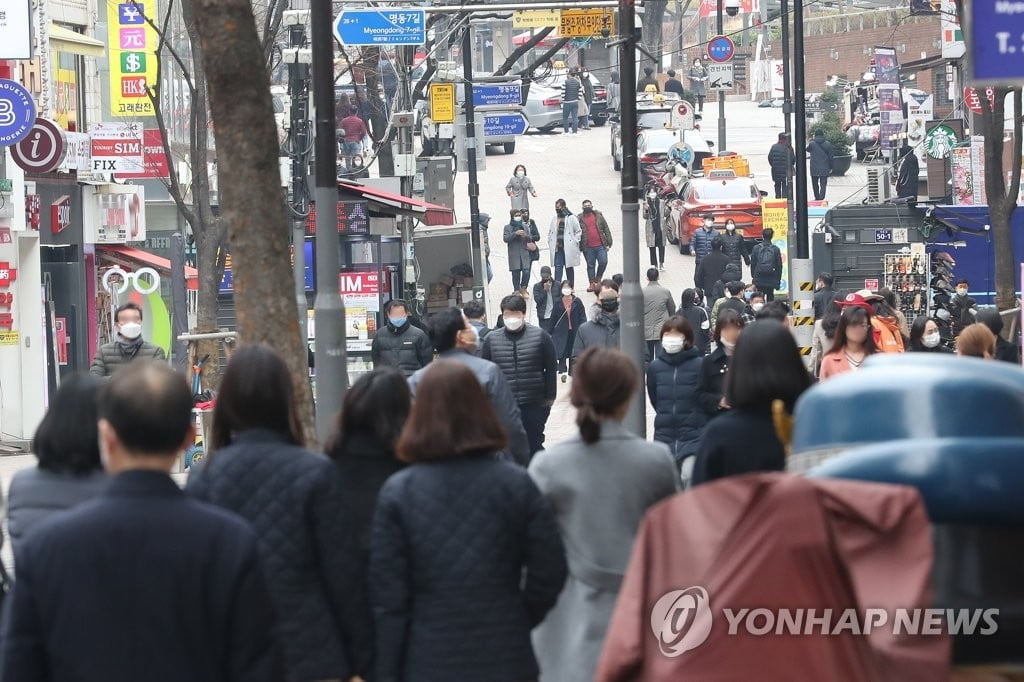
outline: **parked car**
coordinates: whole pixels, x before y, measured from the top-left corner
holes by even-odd
[[[670,218],[666,223],[666,237],[670,243],[679,245],[681,254],[688,252],[693,233],[703,224],[703,216],[710,213],[713,217],[716,230],[724,230],[726,219],[734,220],[738,230],[747,241],[753,242],[762,239],[762,200],[768,193],[758,189],[752,177],[738,176],[732,170],[714,170],[706,177],[690,178],[680,191],[680,196],[670,203]]]
[[[672,107],[679,100],[676,95],[668,93],[655,102],[648,96],[642,96],[637,98],[637,123],[636,134],[639,135],[644,129],[662,129],[670,123]],[[621,142],[622,143],[620,118],[614,114],[610,119],[611,156],[614,170],[621,170],[622,158]]]
[[[704,159],[712,155],[712,143],[704,139],[699,130],[685,130],[666,128],[650,128],[641,130],[637,137],[638,160],[641,179],[655,172],[654,168],[659,165],[663,172],[669,148],[677,143],[685,141],[694,151],[694,158],[689,170],[692,172],[701,170]]]
[[[548,132],[560,126],[562,122],[562,107],[561,96],[566,74],[562,71],[534,82],[530,86],[529,92],[523,112],[526,116],[530,126],[544,132]],[[607,122],[610,115],[607,108],[607,90],[593,74],[589,74],[589,79],[594,89],[594,99],[591,105],[591,115],[594,125],[601,126]]]

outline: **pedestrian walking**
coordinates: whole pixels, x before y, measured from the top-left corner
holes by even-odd
[[[473,326],[481,343],[491,330],[487,325],[485,318],[486,312],[484,305],[480,301],[472,300],[463,304],[463,312],[470,325]],[[480,354],[478,349],[477,355]]]
[[[662,227],[662,216],[657,191],[652,188],[647,191],[646,200],[643,205],[643,216],[645,220],[645,238],[649,250],[651,266],[663,271],[665,270],[664,262],[666,249],[664,235]]]
[[[557,199],[555,206],[555,216],[551,221],[549,225],[548,243],[552,259],[551,264],[554,268],[554,280],[562,281],[563,267],[570,286],[575,286],[574,270],[580,263],[582,231],[579,220],[569,210],[564,199]]]
[[[1009,342],[1002,336],[1003,320],[998,310],[989,308],[978,311],[977,321],[988,326],[996,338],[996,350],[995,359],[1021,366],[1021,350],[1018,344]]]
[[[386,682],[415,679],[424,682],[460,680],[518,681],[538,679],[539,672],[529,634],[553,607],[566,579],[565,551],[551,507],[525,470],[493,457],[508,446],[502,424],[472,370],[462,363],[441,359],[424,372],[409,419],[397,444],[398,456],[410,466],[388,479],[380,492],[373,527],[370,575],[377,648],[375,681]]]
[[[704,290],[712,290],[715,284],[723,275],[727,266],[731,263],[730,257],[724,253],[723,248],[724,243],[721,235],[716,234],[710,240],[710,253],[700,261],[696,269],[694,279],[695,286]]]
[[[926,316],[919,316],[914,322],[910,329],[908,352],[919,352],[945,354],[950,354],[954,352],[942,345],[941,333],[935,320]]]
[[[833,293],[833,299],[825,309],[821,318],[815,321],[811,349],[811,362],[812,372],[815,377],[819,377],[822,360],[825,354],[830,351],[842,314],[842,308],[839,302],[845,299],[845,293]]]
[[[612,278],[602,280],[596,287],[593,293],[594,298],[588,311],[587,320],[591,322],[596,321],[601,315],[603,310],[600,293],[603,288],[609,288],[613,289],[617,292],[621,292],[621,287],[620,282],[615,279],[616,275]]]
[[[710,352],[711,332],[710,316],[707,310],[698,300],[697,289],[685,289],[681,296],[681,305],[675,314],[684,317],[690,324],[694,334],[693,345],[700,350],[702,355],[706,355]]]
[[[600,655],[605,631],[614,609],[619,586],[629,561],[635,532],[648,508],[675,493],[679,482],[666,446],[636,437],[621,422],[637,392],[638,378],[634,363],[620,350],[592,349],[579,358],[569,400],[577,410],[578,434],[536,455],[528,471],[555,511],[568,554],[568,578],[556,606],[533,632],[533,641],[544,680],[563,682],[592,682]]]
[[[792,414],[797,400],[810,385],[810,378],[804,366],[794,339],[789,329],[772,321],[758,321],[744,329],[737,343],[725,384],[726,401],[732,407],[727,413],[709,423],[701,441],[694,468],[694,486],[725,477],[763,471],[782,471],[785,467],[785,448],[776,430],[773,415],[773,403],[780,400],[787,414]]]
[[[734,312],[742,318],[746,310],[745,290],[746,290],[744,283],[740,281],[731,281],[726,286],[725,296],[716,301],[711,312],[711,324],[716,325],[718,319],[722,313],[728,310]]]
[[[247,520],[257,535],[274,606],[280,618],[280,634],[289,680],[348,679],[356,675],[366,677],[371,671],[372,633],[359,618],[356,598],[351,590],[362,570],[352,549],[355,535],[345,510],[336,470],[328,458],[305,449],[290,373],[282,358],[268,346],[254,345],[237,349],[225,371],[215,405],[207,458],[190,474],[186,491],[191,498],[229,510]]]
[[[784,309],[777,307],[786,305],[780,301],[773,302],[771,308],[766,308],[766,303],[764,299],[764,294],[758,291],[747,291],[744,293],[746,300],[746,305],[742,315],[745,326],[761,318],[763,313],[773,319],[778,319],[778,313],[781,312],[784,318],[788,311],[788,306]],[[779,321],[786,323],[785,319]]]
[[[887,306],[897,323],[899,332],[904,339],[909,337],[909,325],[905,315],[899,308],[895,292],[891,289],[887,287],[879,289],[878,294]]]
[[[688,73],[691,92],[697,97],[697,112],[702,114],[707,91],[707,85],[709,78],[708,72],[700,58],[694,58]]]
[[[359,115],[359,109],[355,106],[351,106],[348,110],[348,115],[340,121],[339,127],[342,134],[343,162],[346,169],[351,170],[356,169],[355,158],[360,156],[364,148],[364,140],[368,135],[368,131],[364,121]]]
[[[168,474],[179,464],[182,451],[195,441],[192,393],[183,376],[158,363],[139,361],[118,372],[101,389],[97,408],[99,440],[105,466],[112,478],[104,493],[40,526],[24,539],[18,559],[18,580],[5,605],[0,661],[1,679],[22,681],[73,680],[84,682],[279,682],[286,679],[280,656],[277,626],[256,536],[244,520],[228,512],[188,499]]]
[[[996,343],[996,337],[987,326],[981,323],[975,323],[966,327],[957,339],[956,346],[956,355],[963,357],[974,357],[989,360],[995,359]]]
[[[822,272],[818,277],[815,283],[815,292],[812,304],[816,321],[821,318],[824,314],[825,309],[832,303],[835,298],[835,292],[833,288],[834,279],[830,273]]]
[[[662,329],[666,320],[673,315],[675,308],[674,299],[670,291],[659,282],[659,270],[652,267],[647,272],[647,286],[643,289],[645,338],[647,342],[647,363],[656,358],[662,334]]]
[[[714,228],[714,217],[710,214],[705,214],[702,226],[694,232],[691,241],[691,250],[695,258],[695,268],[699,268],[701,261],[711,253],[711,241],[718,234]]]
[[[20,554],[22,544],[32,531],[54,515],[94,498],[104,491],[109,481],[101,463],[97,422],[97,401],[103,384],[99,378],[86,374],[74,374],[64,379],[50,401],[49,408],[36,430],[32,444],[32,451],[38,460],[36,467],[20,470],[12,478],[8,492],[7,509],[7,528],[16,562]]]
[[[588,348],[597,346],[611,348],[619,348],[620,318],[619,313],[619,291],[613,287],[601,284],[598,293],[601,311],[596,320],[586,322],[580,327],[575,339],[573,351],[573,357],[578,358],[581,353]]]
[[[667,74],[668,78],[665,83],[664,88],[664,93],[672,93],[677,95],[679,99],[683,99],[685,92],[683,86],[674,69],[668,69]]]
[[[918,159],[911,146],[905,142],[899,152],[899,166],[895,186],[897,198],[917,199],[918,194],[920,169]]]
[[[529,196],[537,197],[537,195],[531,179],[527,175],[527,171],[524,165],[520,164],[515,167],[513,175],[506,185],[505,189],[511,201],[510,210],[529,210]]]
[[[611,232],[608,224],[602,212],[593,208],[593,202],[588,199],[582,202],[582,212],[577,216],[582,232],[582,242],[585,247],[584,254],[587,263],[588,275],[589,280],[593,286],[600,282],[607,267],[608,258],[607,254],[613,243]]]
[[[712,289],[705,289],[698,287],[708,295],[708,301],[712,307],[722,298],[728,296],[726,287],[729,282],[742,281],[742,277],[741,266],[730,262],[720,278],[715,283]]]
[[[744,325],[742,318],[738,313],[728,310],[720,315],[715,325],[713,339],[716,345],[715,350],[703,360],[697,387],[697,397],[708,418],[712,418],[731,408],[725,397],[725,380],[736,344]]]
[[[534,222],[527,222],[523,217],[523,211],[518,209],[511,212],[511,220],[504,228],[503,239],[507,244],[509,267],[511,272],[513,292],[528,295],[528,289],[534,255],[538,250],[539,233]]]
[[[774,293],[779,287],[781,283],[783,262],[780,249],[772,243],[774,236],[774,230],[770,228],[763,228],[763,241],[754,246],[751,256],[751,271],[753,283],[765,296],[766,303],[774,300]]]
[[[580,75],[580,79],[583,90],[583,98],[580,103],[580,110],[579,114],[581,127],[588,130],[591,128],[590,114],[594,98],[594,88],[590,78],[589,72],[581,71],[577,68],[577,71]]]
[[[698,401],[697,388],[705,355],[694,344],[694,329],[684,317],[674,316],[666,321],[661,331],[660,352],[647,369],[647,384],[648,396],[655,411],[654,430],[654,440],[667,444],[684,481],[689,481],[692,470],[693,462],[708,417]]]
[[[778,141],[771,146],[768,155],[768,161],[770,166],[776,199],[786,198],[788,194],[788,179],[795,165],[796,157],[795,151],[792,146],[786,133],[782,132],[778,136]]]
[[[474,354],[481,345],[476,330],[466,319],[459,308],[451,307],[434,314],[430,319],[431,335],[440,359],[446,359],[463,364],[470,368],[490,400],[490,404],[504,427],[509,445],[508,450],[501,453],[507,458],[524,465],[530,460],[529,443],[515,397],[503,373],[495,363]],[[409,385],[413,395],[417,396],[417,388],[425,373],[426,367],[409,378]]]
[[[149,360],[162,361],[167,358],[163,349],[143,339],[142,334],[143,311],[139,305],[133,302],[128,302],[117,307],[114,314],[116,336],[113,340],[99,347],[90,367],[90,374],[101,377],[108,377],[121,368],[135,360]]]
[[[888,305],[881,294],[876,294],[868,290],[862,290],[858,292],[872,307],[873,313],[871,319],[874,337],[879,350],[885,353],[904,353],[904,344],[903,337],[895,310]]]
[[[609,83],[607,87],[607,106],[609,112],[619,112],[621,95],[621,87],[618,73],[613,71],[610,75],[609,79]]]
[[[821,380],[846,372],[858,370],[869,355],[878,352],[871,326],[872,306],[858,294],[852,293],[847,295],[839,305],[844,309],[835,333],[831,350],[822,358],[819,376]]]
[[[567,375],[571,374],[573,353],[577,333],[581,326],[587,322],[587,316],[583,302],[575,296],[571,284],[567,281],[563,281],[559,288],[561,296],[556,303],[556,311],[554,329],[552,336],[558,362],[558,370],[561,382],[565,384]]]
[[[812,182],[812,187],[815,200],[820,201],[825,200],[828,178],[832,171],[833,157],[833,149],[831,143],[826,140],[823,130],[819,128],[815,133],[813,138],[806,147],[806,151],[810,153],[810,174]]]
[[[536,306],[538,326],[550,335],[553,331],[555,320],[555,302],[558,292],[552,289],[558,284],[552,278],[551,267],[544,265],[540,270],[541,280],[533,286],[533,299]]]
[[[503,372],[518,405],[523,427],[527,435],[531,456],[543,448],[545,429],[552,405],[557,395],[557,357],[551,336],[539,327],[528,324],[526,320],[527,304],[521,296],[511,294],[501,301],[503,327],[487,337],[483,344],[482,357],[495,363]]]
[[[968,279],[960,278],[955,285],[955,296],[950,305],[952,329],[954,337],[958,337],[964,328],[974,323],[978,312],[976,301],[969,294],[969,283]]]
[[[749,247],[743,235],[738,232],[735,221],[730,218],[725,221],[725,232],[719,235],[722,242],[722,251],[728,257],[731,264],[735,265],[739,274],[735,279],[742,279],[742,266],[744,263],[749,267],[750,261]]]
[[[569,72],[562,88],[562,121],[563,135],[578,135],[579,120],[579,104],[582,94],[582,85],[575,73]]]
[[[649,87],[653,85],[656,93],[661,91],[657,80],[654,75],[654,69],[649,66],[643,68],[643,76],[638,80],[636,90],[637,93],[642,93],[647,92]]]
[[[398,368],[407,377],[428,364],[433,358],[433,352],[429,337],[424,331],[412,324],[409,318],[409,304],[402,299],[393,299],[384,306],[385,324],[383,329],[378,330],[371,344],[371,358],[375,368],[390,366]]]

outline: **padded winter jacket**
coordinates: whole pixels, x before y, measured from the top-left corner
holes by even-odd
[[[735,231],[730,234],[728,230],[722,233],[723,252],[729,259],[730,263],[734,264],[737,268],[741,268],[741,263],[745,263],[749,266],[750,262],[749,255],[750,250],[746,241],[742,235]]]
[[[654,440],[668,445],[677,463],[696,453],[707,418],[697,399],[697,385],[703,361],[703,353],[696,346],[673,354],[661,351],[647,369],[647,381],[648,395],[656,413],[654,424]]]
[[[519,405],[533,405],[553,402],[557,395],[557,358],[551,337],[546,331],[526,323],[522,329],[514,333],[505,328],[499,329],[488,335],[483,344],[481,356],[495,363],[502,371]]]
[[[719,233],[714,229],[706,230],[702,227],[694,231],[691,241],[691,251],[695,257],[695,263],[698,267],[701,262],[711,251],[711,240]]]
[[[753,283],[760,288],[773,287],[777,289],[780,284],[782,273],[782,262],[781,251],[773,244],[763,241],[755,245],[751,254],[751,273]],[[771,249],[770,260],[773,264],[771,267],[761,264],[761,252],[766,249]]]
[[[580,326],[575,339],[572,357],[577,357],[586,349],[593,346],[601,346],[609,348],[619,348],[620,325],[621,320],[619,315],[611,315],[601,312],[594,321],[587,322]]]
[[[427,334],[407,321],[402,327],[395,329],[391,324],[387,324],[377,332],[371,346],[371,357],[375,366],[393,366],[399,369],[407,378],[430,362],[433,357],[433,347]]]
[[[166,355],[163,349],[147,341],[142,341],[137,350],[131,353],[130,347],[121,345],[116,341],[112,341],[99,347],[90,368],[90,373],[96,376],[108,377],[114,374],[117,370],[135,360],[149,360],[162,361],[166,359]]]

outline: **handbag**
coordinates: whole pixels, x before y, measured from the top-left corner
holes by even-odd
[[[539,247],[537,245],[535,241],[530,241],[526,243],[526,247],[529,253],[530,259],[532,261],[539,261],[540,257]]]

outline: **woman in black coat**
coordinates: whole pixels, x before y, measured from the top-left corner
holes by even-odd
[[[278,617],[278,628],[289,682],[335,679],[347,680],[356,675],[365,676],[373,642],[350,586],[358,584],[360,568],[334,465],[325,457],[305,450],[289,370],[279,355],[266,346],[254,345],[236,351],[222,379],[208,442],[210,453],[200,467],[193,467],[186,489],[188,496],[225,508],[246,519],[257,535],[267,581]]]
[[[684,318],[690,323],[693,334],[692,345],[700,351],[702,355],[707,355],[710,351],[711,334],[710,323],[710,316],[706,308],[697,301],[697,289],[687,289],[682,292],[681,299],[681,305],[675,314]]]
[[[567,575],[565,552],[553,512],[525,469],[492,456],[506,447],[506,435],[480,383],[466,364],[442,359],[430,364],[416,389],[416,401],[396,449],[400,458],[412,465],[388,479],[380,493],[373,525],[370,576],[377,642],[376,682],[448,682],[452,681],[523,682],[540,676],[529,634],[555,604]]]
[[[785,447],[776,433],[772,410],[773,401],[780,400],[790,415],[798,398],[811,384],[810,376],[804,366],[789,328],[772,320],[763,320],[747,326],[739,339],[726,382],[726,395],[730,410],[708,424],[697,455],[693,473],[694,485],[724,477],[762,471],[782,471],[785,467]]]
[[[697,398],[707,417],[712,418],[730,408],[724,398],[724,386],[734,348],[744,325],[743,319],[736,311],[726,310],[718,314],[714,334],[716,348],[711,354],[704,358],[697,384]]]
[[[566,382],[566,373],[570,371],[569,360],[571,359],[577,331],[588,320],[584,303],[574,295],[572,286],[566,279],[558,287],[553,289],[561,292],[561,297],[555,299],[552,311],[553,327],[552,338],[558,359],[558,370],[562,382]]]
[[[661,348],[656,359],[648,366],[647,379],[648,395],[656,413],[654,424],[654,440],[668,445],[679,467],[684,467],[684,461],[696,454],[706,421],[706,416],[697,399],[696,388],[702,365],[703,353],[693,345],[694,334],[690,323],[683,317],[673,316],[664,323],[661,332]]]

